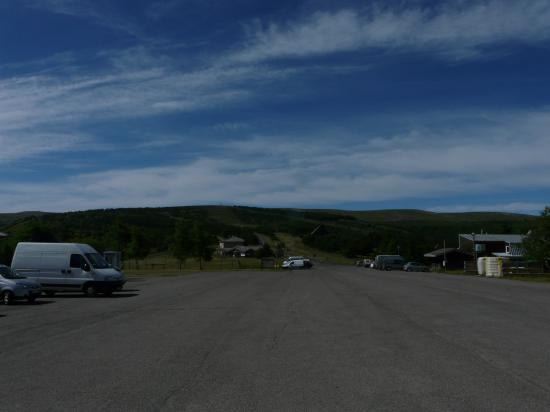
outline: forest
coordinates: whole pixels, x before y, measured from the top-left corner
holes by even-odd
[[[217,237],[237,236],[243,238],[248,245],[258,245],[258,233],[271,239],[271,250],[276,250],[276,245],[280,243],[277,234],[284,233],[302,238],[304,244],[320,251],[336,253],[349,258],[399,253],[407,259],[418,260],[426,252],[442,247],[445,240],[447,247],[456,247],[458,233],[525,233],[537,227],[542,217],[505,213],[437,213],[418,210],[396,210],[358,211],[303,209],[282,209],[235,206],[191,206],[187,207],[107,209],[60,213],[27,212],[22,214],[0,214],[0,231],[8,233],[9,237],[0,241],[0,263],[9,263],[16,243],[20,241],[69,242],[88,243],[100,251],[109,250],[123,251],[127,258],[142,258],[150,253],[165,252],[177,255],[191,254],[198,235],[204,255],[208,259],[207,249],[213,250],[217,243]],[[183,235],[194,233],[195,241]],[[189,244],[189,253],[185,251],[185,241]]]

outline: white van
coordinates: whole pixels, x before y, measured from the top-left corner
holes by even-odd
[[[110,294],[116,290],[120,290],[126,281],[122,272],[114,268],[93,248],[87,244],[67,243],[39,243],[19,242],[16,247],[11,266],[13,270],[29,279],[33,279],[40,283],[43,291],[50,296],[59,291],[82,291],[90,296],[99,293]]]

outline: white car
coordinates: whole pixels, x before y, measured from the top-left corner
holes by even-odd
[[[301,256],[292,256],[284,261],[283,260],[282,268],[285,269],[308,269],[312,267],[313,265],[309,259]]]

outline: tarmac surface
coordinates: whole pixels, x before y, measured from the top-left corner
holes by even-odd
[[[550,285],[484,278],[423,273],[381,272],[363,268],[319,265],[310,270],[286,272],[248,272],[202,273],[178,277],[135,279],[127,283],[126,291],[111,297],[86,298],[78,294],[43,297],[37,305],[20,304],[0,308],[0,397],[3,411],[18,410],[152,411],[161,410],[193,411],[292,410],[329,411],[341,410],[466,411],[550,411]]]

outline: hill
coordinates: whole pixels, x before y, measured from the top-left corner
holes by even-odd
[[[409,259],[418,259],[423,253],[443,245],[444,239],[450,247],[456,244],[458,233],[484,232],[501,233],[525,233],[535,224],[537,217],[527,215],[504,213],[438,213],[419,210],[389,210],[357,211],[306,209],[263,208],[236,206],[190,206],[184,207],[107,209],[60,213],[27,212],[15,214],[0,214],[0,228],[11,233],[10,239],[3,241],[5,250],[13,247],[19,240],[84,242],[92,244],[100,250],[125,250],[136,232],[146,241],[148,249],[154,252],[170,251],[175,227],[177,221],[199,222],[214,245],[217,236],[237,235],[250,244],[257,244],[257,232],[266,235],[274,242],[282,242],[285,234],[301,239],[300,243],[311,249],[349,257],[399,252]],[[319,225],[323,229],[312,233]]]
[[[27,212],[11,213],[0,213],[0,230],[10,226],[19,221],[21,221],[34,216],[40,216],[45,214],[44,212],[32,211],[25,211]]]

